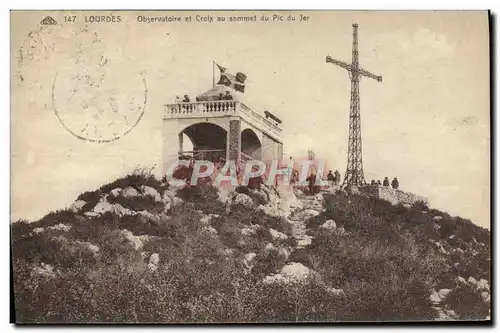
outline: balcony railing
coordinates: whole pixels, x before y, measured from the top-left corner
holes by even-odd
[[[237,101],[207,101],[205,102],[194,102],[170,104],[166,105],[166,112],[165,116],[169,118],[189,117],[204,116],[220,116],[233,114],[236,110]]]
[[[183,102],[165,105],[165,118],[191,118],[220,117],[236,115],[240,116],[249,122],[263,127],[263,130],[272,134],[279,136],[282,129],[258,113],[254,111],[241,102],[233,100],[224,100],[222,101]]]

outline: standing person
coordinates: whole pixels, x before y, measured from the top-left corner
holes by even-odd
[[[335,179],[334,181],[336,185],[339,185],[341,176],[338,170],[335,170],[334,175]]]
[[[184,98],[182,102],[186,102],[189,103],[190,101],[190,99],[188,95],[184,95]]]
[[[331,170],[330,170],[327,175],[327,179],[329,186],[330,186],[334,185],[335,181],[335,177],[332,172]]]
[[[314,187],[316,179],[316,176],[313,172],[307,179],[309,186],[309,193],[310,195],[314,195]]]
[[[397,177],[395,177],[392,181],[392,183],[391,184],[394,189],[398,189],[399,185],[399,183],[397,179]]]
[[[389,181],[388,177],[385,177],[383,182],[383,186],[389,186]]]
[[[380,180],[377,180],[377,185],[379,186],[383,185],[382,184]]]

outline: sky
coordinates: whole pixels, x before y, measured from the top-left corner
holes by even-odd
[[[359,62],[364,69],[383,77],[383,83],[363,77],[360,86],[364,173],[367,180],[398,177],[401,189],[428,197],[431,206],[471,220],[478,225],[490,228],[490,168],[489,39],[487,11],[400,11],[202,12],[120,12],[104,13],[120,17],[120,23],[84,23],[91,15],[104,15],[97,12],[11,12],[11,220],[40,218],[50,211],[69,206],[81,192],[94,189],[141,166],[161,165],[162,152],[162,117],[166,104],[173,102],[177,94],[195,96],[213,87],[213,60],[234,72],[243,72],[248,76],[243,102],[256,111],[268,110],[282,119],[284,153],[297,159],[306,157],[308,148],[344,176],[347,156],[350,86],[348,73],[340,67],[324,62],[326,55],[349,63],[351,56],[353,22],[359,25]],[[111,142],[98,143],[78,139],[62,126],[54,109],[64,115],[63,123],[78,127],[82,115],[79,97],[101,105],[101,98],[115,89],[120,111],[133,104],[140,109],[145,94],[147,100],[139,121],[128,133]],[[71,97],[71,72],[105,75],[115,86]],[[178,16],[183,22],[139,23],[137,15],[151,17]],[[226,22],[196,22],[196,16],[226,16]],[[59,24],[41,29],[39,23],[49,13]],[[257,22],[229,22],[230,16],[256,16]],[[76,15],[76,22],[65,23],[65,16]],[[98,63],[103,59],[109,61],[103,73]],[[285,21],[271,21],[274,14],[283,15]],[[172,133],[173,151],[177,148],[177,133]],[[109,106],[101,111],[106,115],[113,115]],[[266,22],[259,21],[262,14],[271,18]],[[296,15],[296,21],[286,21],[288,15]],[[300,23],[300,14],[310,17]],[[193,21],[187,23],[184,18],[190,15]],[[139,118],[141,111],[130,116]],[[57,73],[57,85],[53,85]]]

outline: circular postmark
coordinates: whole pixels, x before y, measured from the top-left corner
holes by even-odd
[[[118,50],[110,53],[100,39],[95,39],[86,45],[79,42],[75,51],[64,66],[59,66],[52,84],[52,101],[55,114],[58,120],[67,131],[77,138],[92,142],[102,143],[114,141],[127,134],[142,120],[147,103],[148,92],[145,78],[136,71],[128,60],[127,56]],[[97,37],[96,33],[93,37]]]
[[[52,98],[55,115],[64,128],[71,134],[80,139],[100,143],[111,142],[129,133],[139,122],[143,116],[147,101],[147,88],[145,79],[137,75],[128,76],[121,72],[95,72],[81,66],[76,66],[66,70],[58,71],[53,81]]]

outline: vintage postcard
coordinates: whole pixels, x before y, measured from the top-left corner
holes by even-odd
[[[11,11],[11,267],[16,323],[234,323],[457,321],[491,322],[490,147],[490,19],[488,11]]]

